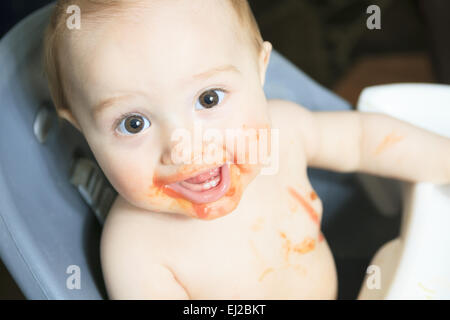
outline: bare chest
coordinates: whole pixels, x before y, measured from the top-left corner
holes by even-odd
[[[324,281],[335,283],[334,264],[328,246],[320,231],[320,222],[322,209],[320,200],[312,189],[303,171],[299,169],[290,171],[281,169],[277,175],[257,177],[249,186],[235,211],[227,216],[213,221],[198,221],[186,228],[174,228],[173,237],[178,237],[178,241],[170,241],[171,247],[167,249],[173,252],[170,263],[179,280],[194,299],[295,299],[330,296],[333,286],[329,287],[322,285]]]

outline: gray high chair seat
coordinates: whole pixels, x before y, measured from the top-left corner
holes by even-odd
[[[21,22],[0,41],[0,131],[0,252],[1,258],[27,299],[107,299],[101,272],[99,253],[101,226],[92,211],[69,180],[74,159],[79,156],[94,159],[83,137],[65,121],[54,121],[45,142],[41,143],[35,135],[35,121],[39,112],[52,109],[41,61],[42,37],[52,6],[48,6],[39,10]],[[368,233],[360,226],[348,224],[346,219],[354,212],[363,226],[371,224],[375,218],[365,219],[373,210],[356,182],[354,175],[333,173],[321,170],[309,170],[313,185],[322,199],[324,207],[323,228],[336,259],[340,284],[340,297],[356,297],[364,272],[365,264],[380,245],[395,236],[395,229],[381,237],[374,232]],[[352,108],[349,104],[315,82],[275,51],[272,56],[268,70],[265,91],[268,98],[280,98],[297,102],[313,110],[348,110]],[[71,289],[67,286],[68,266],[78,266],[81,273],[81,289]],[[362,240],[367,234],[377,240]]]

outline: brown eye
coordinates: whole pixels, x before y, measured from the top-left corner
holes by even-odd
[[[196,109],[200,110],[203,109],[209,109],[216,106],[217,105],[222,101],[225,93],[221,90],[216,89],[214,90],[210,90],[206,91],[199,97],[198,102],[196,105]]]
[[[144,130],[150,126],[150,124],[149,120],[142,116],[138,115],[132,115],[123,119],[118,128],[119,131],[124,134],[130,135],[139,133]]]

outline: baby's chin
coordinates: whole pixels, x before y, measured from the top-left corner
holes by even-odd
[[[137,201],[129,200],[136,206],[151,212],[154,212],[187,216],[195,219],[204,220],[214,220],[225,216],[233,212],[239,204],[245,190],[248,185],[260,172],[260,166],[254,165],[248,165],[230,164],[229,168],[230,178],[230,182],[226,191],[222,197],[215,201],[206,203],[195,203],[185,198],[178,193],[165,186],[152,186],[146,195],[146,199],[140,199]]]

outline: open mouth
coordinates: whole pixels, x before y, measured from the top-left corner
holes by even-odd
[[[230,184],[230,167],[226,163],[224,165],[203,171],[196,175],[187,179],[167,185],[173,190],[192,202],[198,204],[213,202],[218,200],[225,195],[229,188]]]

